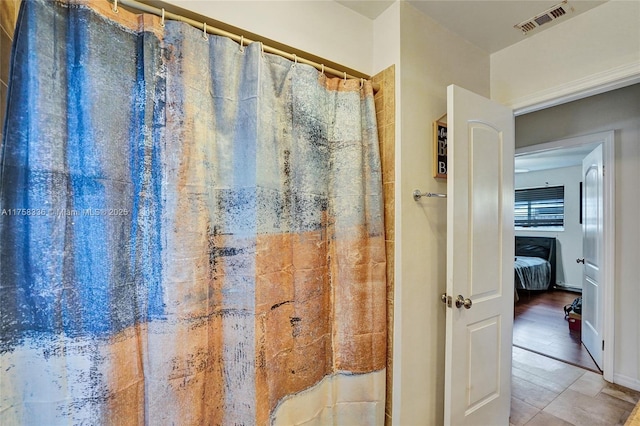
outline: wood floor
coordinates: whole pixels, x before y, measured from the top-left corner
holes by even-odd
[[[571,292],[556,290],[552,290],[545,292],[533,292],[519,291],[519,300],[516,304],[514,310],[513,346],[540,354],[599,373],[600,371],[586,349],[581,343],[580,332],[570,331],[568,323],[564,316],[563,306],[571,303],[579,294]]]

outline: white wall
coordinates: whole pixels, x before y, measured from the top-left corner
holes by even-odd
[[[517,117],[516,122],[516,146],[520,147],[615,129],[615,176],[610,176],[605,169],[605,179],[615,179],[615,310],[615,346],[614,379],[617,383],[640,390],[640,310],[637,305],[640,297],[640,173],[640,84]]]
[[[594,84],[624,79],[640,72],[640,4],[637,0],[612,0],[537,34],[533,34],[520,42],[491,55],[491,98],[500,102],[518,108],[552,97],[561,97]]]
[[[373,23],[373,68],[370,74],[374,75],[395,64],[396,68],[395,72],[397,80],[396,87],[399,87],[400,81],[400,22],[400,2],[395,2],[375,19]],[[398,118],[400,113],[399,104],[400,94],[398,90],[396,94],[396,115]]]
[[[373,21],[333,1],[322,1],[306,0],[288,1],[266,0],[262,1],[216,0],[167,0],[167,2],[232,26],[237,27],[281,43],[370,75],[379,71],[373,69]]]
[[[581,166],[571,167],[524,173],[515,174],[515,189],[520,189],[551,186],[564,186],[565,196],[564,227],[563,231],[516,230],[515,235],[523,236],[555,237],[557,246],[556,255],[556,283],[567,286],[582,288],[582,266],[575,261],[582,256],[582,226],[579,219],[580,211],[579,184],[581,180],[582,170]]]
[[[432,178],[433,132],[432,123],[447,111],[446,87],[453,83],[485,96],[489,96],[489,59],[488,54],[450,32],[406,2],[402,2],[400,17],[401,40],[400,77],[401,83],[399,100],[401,115],[396,121],[400,125],[401,135],[396,144],[397,171],[396,202],[396,259],[394,353],[393,423],[400,425],[437,425],[443,422],[445,307],[440,301],[440,294],[446,291],[446,199],[426,198],[418,203],[413,200],[412,193],[415,189],[432,192],[446,192],[446,181]]]

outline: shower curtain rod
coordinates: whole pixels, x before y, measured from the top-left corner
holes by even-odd
[[[133,0],[107,0],[114,4],[113,8],[116,12],[118,5],[128,7],[169,19],[184,22],[194,27],[198,28],[211,34],[227,37],[243,45],[247,45],[255,41],[244,37],[206,24],[177,14],[172,13],[160,8],[155,7]],[[293,61],[309,65],[327,74],[346,79],[361,79],[347,73],[298,56],[264,44],[262,42],[263,51],[269,53],[281,56]],[[372,82],[372,87],[375,92],[379,91],[380,85]]]

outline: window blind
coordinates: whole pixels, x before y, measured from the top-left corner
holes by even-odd
[[[548,187],[521,189],[515,191],[515,207],[514,214],[515,226],[520,227],[564,227],[564,186],[552,186]]]

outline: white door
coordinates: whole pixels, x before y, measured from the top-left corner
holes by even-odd
[[[511,370],[514,280],[513,168],[514,152],[514,118],[510,109],[452,84],[447,90],[448,156],[447,189],[447,294],[451,302],[446,311],[445,406],[445,425],[509,425],[511,390]],[[459,294],[462,300],[455,304]]]
[[[589,154],[583,161],[583,258],[577,261],[584,263],[583,281],[582,328],[582,342],[587,349],[598,366],[602,370],[603,347],[602,343],[603,317],[603,290],[602,285],[604,281],[601,275],[603,254],[602,250],[603,242],[603,150],[601,144]]]

